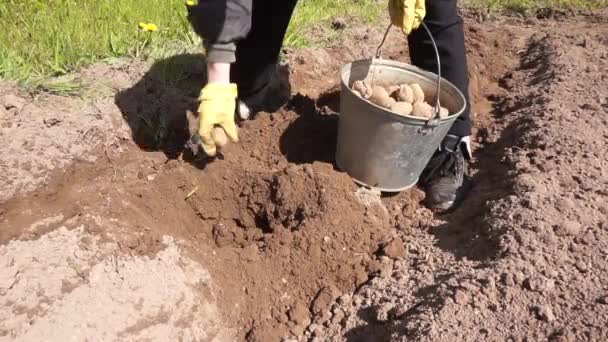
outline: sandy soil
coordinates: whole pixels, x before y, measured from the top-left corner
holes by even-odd
[[[605,172],[608,113],[608,14],[581,14],[569,19],[563,12],[542,12],[531,18],[500,18],[480,24],[472,14],[466,22],[473,105],[475,159],[470,168],[472,191],[460,210],[438,217],[420,205],[425,196],[418,188],[387,198],[359,189],[333,163],[339,106],[337,75],[340,65],[367,56],[381,37],[376,29],[345,28],[340,48],[290,50],[279,80],[290,85],[291,99],[284,107],[241,124],[241,143],[228,145],[222,158],[209,162],[193,160],[181,152],[188,135],[186,113],[196,108],[196,97],[204,80],[201,56],[176,56],[152,65],[133,61],[94,65],[77,76],[97,86],[94,96],[82,98],[26,94],[9,84],[0,85],[0,143],[8,147],[0,151],[0,245],[0,340],[62,340],[72,335],[78,340],[301,341],[602,341],[608,339],[608,287],[606,254],[608,241],[608,178]],[[397,33],[392,33],[384,57],[407,61],[407,48]],[[191,73],[170,78],[165,71],[176,65],[191,65]]]
[[[0,340],[9,341],[123,340],[128,341],[155,340],[200,340],[231,341],[230,332],[222,329],[215,301],[209,294],[203,294],[209,285],[210,275],[201,265],[185,257],[170,237],[165,237],[163,241],[165,248],[153,257],[128,255],[119,252],[119,244],[115,242],[102,242],[99,235],[90,234],[91,225],[99,224],[98,229],[116,228],[117,222],[107,222],[99,217],[89,217],[91,223],[76,225],[80,218],[72,218],[63,225],[35,240],[27,241],[14,240],[0,247],[0,295]],[[62,221],[64,217],[58,216],[35,223],[30,229]]]

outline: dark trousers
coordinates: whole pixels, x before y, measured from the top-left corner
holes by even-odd
[[[252,28],[248,36],[237,44],[236,61],[232,66],[232,80],[238,84],[239,96],[247,102],[248,97],[263,96],[277,65],[285,33],[297,0],[253,0]],[[457,11],[457,0],[434,0],[426,2],[427,13],[424,21],[432,33],[439,50],[443,77],[452,83],[463,92],[467,101],[467,106],[464,112],[453,125],[449,133],[461,137],[470,135],[470,102],[468,90],[468,79],[464,39],[463,22]],[[417,66],[432,72],[437,72],[436,58],[434,49],[426,31],[422,27],[412,33],[408,38],[412,63]]]
[[[247,99],[253,97],[263,97],[277,66],[285,33],[292,15],[297,0],[253,0],[253,8],[251,29],[247,37],[237,43],[236,56],[236,62],[231,65],[231,79],[238,85],[239,98],[247,103]]]
[[[441,63],[442,76],[453,84],[464,94],[466,101],[466,109],[453,125],[449,133],[461,137],[471,135],[470,118],[470,99],[468,89],[468,79],[463,22],[457,11],[457,0],[431,0],[426,2],[427,13],[424,20],[432,34],[438,47]],[[425,29],[421,27],[408,36],[410,56],[413,64],[423,69],[437,73],[436,55],[431,41]]]

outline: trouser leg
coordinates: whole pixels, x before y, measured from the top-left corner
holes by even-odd
[[[236,62],[232,65],[231,78],[238,86],[239,98],[247,102],[252,98],[263,98],[272,78],[277,66],[285,33],[292,15],[297,0],[253,0],[252,28],[247,37],[237,43],[236,56]]]
[[[426,5],[427,13],[424,21],[432,33],[440,53],[442,77],[454,84],[464,95],[466,100],[466,106],[465,110],[454,123],[449,132],[451,134],[462,137],[471,135],[470,114],[471,108],[468,87],[468,78],[464,36],[463,21],[457,11],[457,0],[427,0]],[[416,66],[432,72],[437,72],[436,54],[425,29],[421,27],[409,36],[408,40],[412,62]]]

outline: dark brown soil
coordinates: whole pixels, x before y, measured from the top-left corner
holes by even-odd
[[[196,96],[204,79],[199,56],[181,56],[160,63],[147,70],[126,67],[103,76],[131,80],[114,99],[132,133],[133,142],[124,140],[100,147],[93,154],[101,156],[93,163],[83,161],[53,175],[43,188],[11,198],[0,206],[0,244],[16,238],[34,239],[47,230],[23,231],[34,220],[62,211],[64,218],[85,222],[102,216],[122,223],[120,234],[121,248],[125,253],[153,255],[162,247],[162,235],[177,237],[191,256],[209,270],[226,324],[237,329],[237,340],[279,341],[283,338],[323,341],[462,341],[608,340],[608,310],[607,247],[608,179],[605,172],[608,117],[606,17],[598,14],[554,25],[556,19],[513,20],[481,24],[467,21],[467,38],[474,109],[475,159],[471,166],[472,188],[466,203],[454,213],[438,218],[421,205],[425,194],[416,188],[377,202],[361,200],[351,179],[333,165],[339,105],[337,88],[340,65],[367,56],[376,42],[373,38],[360,45],[350,43],[338,48],[304,50],[290,53],[288,74],[292,97],[287,105],[272,113],[262,113],[240,125],[241,142],[227,145],[222,157],[208,163],[183,159],[183,145],[187,139],[186,112],[196,108]],[[398,33],[392,33],[384,57],[407,61],[407,49]],[[192,74],[167,81],[161,72],[167,65],[194,62]],[[118,232],[95,231],[111,240]]]

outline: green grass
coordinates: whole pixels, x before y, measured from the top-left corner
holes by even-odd
[[[183,52],[201,51],[200,40],[192,31],[186,17],[185,0],[0,0],[0,22],[2,26],[0,33],[0,78],[16,80],[25,85],[35,85],[48,84],[47,91],[72,92],[77,86],[76,82],[53,83],[53,77],[67,74],[93,62],[121,57],[160,58]],[[347,25],[368,24],[378,20],[382,15],[386,15],[386,0],[300,0],[296,9],[285,38],[285,46],[290,47],[302,47],[330,41],[333,36],[339,35],[340,31],[328,30],[330,20],[337,17],[344,19]],[[607,0],[464,0],[464,4],[484,7],[490,10],[514,10],[520,12],[539,7],[569,7],[594,8],[606,5]],[[160,29],[155,32],[144,32],[137,27],[140,22],[153,23]]]
[[[284,44],[288,47],[304,47],[309,46],[315,42],[320,40],[318,36],[320,32],[327,34],[329,33],[318,30],[318,24],[323,24],[334,18],[341,18],[346,20],[347,25],[353,23],[348,19],[356,19],[356,24],[368,24],[377,20],[386,9],[385,0],[379,2],[372,0],[300,0],[296,8],[285,37]],[[330,37],[321,37],[324,38],[332,38]]]
[[[463,4],[470,6],[481,8],[484,8],[490,11],[499,11],[503,10],[516,12],[519,13],[525,13],[531,10],[535,10],[541,8],[551,8],[564,9],[568,8],[583,9],[594,9],[608,6],[608,0],[464,0]]]
[[[17,80],[24,84],[40,84],[55,76],[64,75],[96,61],[117,57],[158,58],[185,51],[200,50],[200,41],[192,31],[186,17],[185,0],[0,0],[0,18],[3,28],[0,32],[0,78]],[[316,23],[327,20],[335,16],[350,17],[360,17],[368,21],[374,19],[380,11],[374,0],[300,0],[285,39],[286,46],[307,46],[311,40],[307,35]],[[156,24],[160,29],[155,32],[144,32],[137,27],[140,22]]]
[[[34,82],[51,76],[62,75],[95,61],[112,57],[131,56],[154,56],[189,47],[194,44],[186,18],[186,12],[183,0],[149,0],[143,1],[123,0],[0,0],[0,21],[4,27],[0,31],[0,77],[22,81]],[[152,22],[160,28],[155,32],[144,32],[137,27],[140,22]]]

